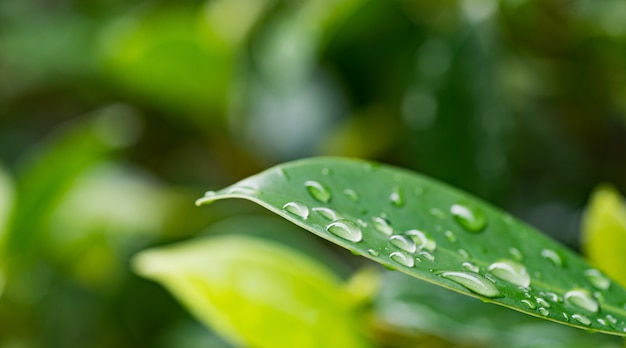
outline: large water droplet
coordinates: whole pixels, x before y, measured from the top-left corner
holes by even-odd
[[[358,242],[362,240],[362,232],[358,226],[354,222],[345,219],[341,219],[333,222],[326,226],[326,230],[331,233],[341,238],[354,242]]]
[[[575,320],[584,325],[588,326],[591,324],[591,320],[587,317],[581,314],[574,314],[570,317]]]
[[[598,312],[599,306],[598,302],[589,294],[589,292],[583,289],[574,289],[566,293],[564,297],[566,301],[578,307],[594,313]]]
[[[307,190],[312,197],[320,202],[324,203],[328,203],[331,199],[331,193],[329,189],[322,184],[316,181],[311,180],[304,183]]]
[[[501,279],[522,287],[528,287],[530,284],[530,277],[525,266],[515,261],[509,260],[501,260],[490,265],[488,269],[493,275]]]
[[[610,286],[611,283],[609,279],[599,272],[598,270],[594,269],[589,269],[585,271],[584,270],[584,275],[593,286],[601,290],[607,290]]]
[[[384,217],[374,217],[372,219],[375,229],[382,233],[386,235],[392,235],[393,233],[393,229],[389,220]]]
[[[350,189],[345,189],[343,192],[345,195],[349,197],[352,201],[356,202],[359,200],[359,196],[358,195],[354,190]]]
[[[289,213],[293,215],[295,215],[305,220],[308,218],[309,214],[309,210],[307,206],[299,202],[295,201],[291,202],[289,202],[285,204],[282,208]]]
[[[414,259],[410,256],[407,255],[402,252],[397,251],[392,253],[391,253],[389,257],[394,261],[397,263],[411,268],[414,267],[415,263]]]
[[[392,235],[389,239],[390,243],[397,247],[410,253],[416,252],[417,248],[416,244],[413,240],[402,235]]]
[[[562,267],[563,265],[563,261],[560,255],[555,251],[551,249],[544,249],[542,250],[541,251],[541,256],[546,259],[550,260],[554,265],[558,267]]]
[[[329,221],[335,221],[341,218],[341,217],[337,212],[332,209],[324,207],[316,207],[312,208],[313,211],[321,216],[325,219]]]
[[[392,192],[389,197],[390,202],[395,206],[400,207],[404,205],[404,199],[400,190],[399,187],[393,187]]]
[[[459,225],[460,225],[466,230],[470,232],[477,233],[483,231],[487,224],[487,219],[484,213],[479,208],[466,205],[462,204],[456,204],[451,207],[450,211]]]
[[[418,249],[425,249],[431,251],[435,251],[437,246],[436,242],[430,235],[430,234],[424,231],[413,229],[404,233],[412,238]]]
[[[501,296],[501,294],[494,284],[484,277],[476,273],[459,271],[443,271],[440,275],[459,284],[473,292],[480,295],[491,298]]]

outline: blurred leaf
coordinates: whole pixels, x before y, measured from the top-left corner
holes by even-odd
[[[590,333],[518,313],[499,306],[486,306],[478,300],[464,296],[395,272],[387,272],[382,275],[380,290],[374,301],[375,326],[386,330],[387,334],[379,338],[388,341],[394,341],[388,335],[399,331],[413,336],[413,340],[420,342],[425,334],[434,335],[449,342],[451,346],[532,348],[531,347],[567,348],[604,347],[622,347],[620,338],[607,335],[595,335]],[[402,345],[391,345],[396,348]]]
[[[136,138],[138,125],[134,114],[124,107],[113,106],[99,110],[95,114],[65,125],[31,151],[30,157],[26,158],[18,175],[16,194],[18,198],[13,218],[8,242],[10,251],[13,255],[21,257],[40,241],[40,234],[54,208],[76,179],[84,170],[104,159],[114,150],[132,143]]]
[[[4,256],[4,244],[7,233],[8,220],[11,213],[14,201],[13,183],[8,173],[4,169],[0,163],[0,298],[3,292],[5,283],[5,278],[4,274],[5,270]]]
[[[582,245],[584,253],[591,262],[623,286],[626,286],[626,271],[623,267],[626,263],[626,206],[618,191],[613,186],[601,185],[594,190],[585,212],[582,228]]]
[[[242,346],[261,347],[366,347],[355,327],[356,318],[345,303],[346,294],[341,291],[339,278],[315,261],[274,243],[249,236],[222,236],[195,240],[142,252],[134,260],[135,269],[144,276],[160,282],[178,298],[193,313],[206,324],[234,343]]]
[[[472,196],[429,178],[397,168],[364,161],[336,158],[312,158],[279,165],[217,192],[210,191],[196,203],[205,204],[219,199],[238,198],[251,200],[301,227],[352,251],[413,276],[456,291],[532,315],[568,325],[622,336],[626,327],[626,311],[622,306],[626,301],[626,291],[587,264],[576,254],[507,214]]]
[[[153,105],[162,107],[178,116],[195,117],[191,120],[205,126],[213,119],[206,114],[224,114],[231,88],[238,51],[243,39],[266,5],[266,0],[246,1],[245,6],[241,0],[208,1],[208,7],[180,3],[144,6],[117,19],[104,30],[100,44],[103,75]]]

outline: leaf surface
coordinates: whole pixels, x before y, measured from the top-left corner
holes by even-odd
[[[504,212],[472,196],[437,181],[403,169],[359,160],[336,158],[310,158],[276,166],[217,192],[210,191],[197,201],[198,205],[225,198],[241,198],[255,202],[301,227],[337,244],[386,266],[455,291],[535,316],[589,330],[624,336],[626,328],[626,291],[581,259],[578,255]]]

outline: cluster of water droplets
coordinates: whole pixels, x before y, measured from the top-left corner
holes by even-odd
[[[459,270],[439,270],[429,269],[437,275],[456,283],[477,294],[489,298],[503,297],[500,281],[516,286],[523,295],[522,306],[541,315],[563,320],[585,326],[591,326],[593,322],[592,318],[599,324],[608,328],[620,328],[626,332],[626,324],[620,323],[609,314],[599,318],[601,295],[600,291],[592,294],[584,288],[572,288],[561,296],[553,292],[544,292],[534,293],[531,289],[531,276],[523,262],[525,257],[519,249],[512,247],[507,250],[508,258],[503,258],[482,267],[472,261],[471,256],[466,249],[457,249],[457,254],[464,259]],[[398,231],[388,215],[384,213],[372,216],[368,221],[347,219],[333,209],[323,206],[332,200],[333,195],[328,187],[316,180],[304,181],[304,187],[311,197],[322,205],[317,207],[309,207],[300,201],[292,201],[283,205],[283,210],[303,220],[308,220],[313,213],[327,221],[325,228],[328,232],[345,240],[356,243],[363,239],[363,228],[371,228],[389,241],[389,247],[378,249],[367,249],[369,256],[378,257],[384,252],[394,264],[412,268],[425,261],[434,262],[437,249],[437,241],[429,232],[422,229],[413,229]],[[448,213],[460,229],[471,234],[483,233],[488,224],[488,217],[480,208],[467,204],[458,203],[451,206],[448,212],[432,207],[428,212],[431,216],[445,220]],[[591,286],[601,291],[609,289],[611,281],[595,269],[589,269],[583,274]],[[538,251],[537,257],[541,257],[555,268],[566,268],[565,258],[557,251],[550,249],[543,249]],[[406,198],[399,186],[393,186],[389,192],[388,200],[391,206],[399,209],[405,206]],[[451,246],[458,241],[458,237],[452,230],[438,226],[434,230],[443,235]],[[356,203],[362,199],[355,190],[347,188],[339,193]],[[563,306],[571,308],[572,312],[555,310]],[[503,222],[510,225],[513,221],[510,217]],[[414,192],[419,195],[423,194],[423,188]],[[532,276],[541,276],[537,270]],[[330,175],[331,171],[325,171],[325,175]],[[247,188],[240,189],[246,194]]]

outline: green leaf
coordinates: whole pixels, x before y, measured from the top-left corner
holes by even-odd
[[[209,192],[196,203],[202,204],[225,198],[241,198],[253,201],[299,226],[365,257],[413,276],[450,289],[535,316],[585,329],[624,336],[626,327],[626,291],[587,264],[576,254],[507,214],[472,196],[429,178],[398,168],[358,160],[334,158],[313,158],[283,164],[246,179],[218,192]]]
[[[626,272],[623,267],[626,262],[626,206],[618,191],[613,186],[603,185],[594,190],[585,214],[582,231],[582,240],[583,252],[592,263],[622,285],[626,287]]]
[[[199,239],[142,252],[134,259],[134,266],[138,273],[161,283],[201,320],[233,343],[240,346],[267,348],[284,347],[366,347],[365,343],[356,329],[356,317],[348,305],[347,294],[342,291],[340,280],[335,275],[315,261],[278,244],[255,237],[231,235]]]

